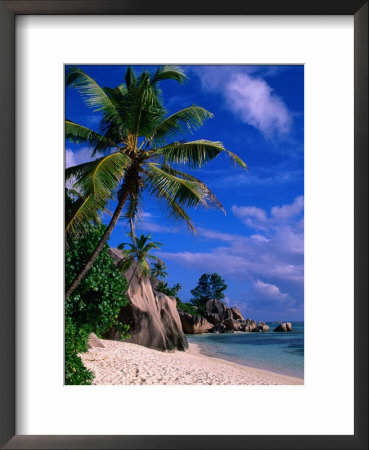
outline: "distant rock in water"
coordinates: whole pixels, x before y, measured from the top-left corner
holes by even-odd
[[[180,312],[180,315],[184,332],[188,334],[196,334],[201,332],[222,333],[227,333],[239,331],[246,332],[254,332],[258,331],[265,332],[269,331],[269,326],[262,322],[260,322],[257,326],[255,321],[249,318],[245,319],[240,311],[237,307],[230,308],[220,301],[215,299],[209,299],[206,304],[206,309],[205,318],[201,319],[206,322],[206,328],[202,331],[198,331],[201,329],[200,322],[201,318],[186,314],[186,316]],[[194,323],[198,324],[197,331],[194,331]]]
[[[183,311],[180,309],[178,309],[179,315],[184,333],[189,334],[199,334],[206,333],[214,327],[209,321],[202,317],[192,315]]]
[[[268,332],[269,330],[269,326],[264,323],[266,322],[260,321],[257,325],[253,331],[260,332]]]
[[[293,331],[292,324],[289,322],[285,322],[287,323],[282,323],[275,328],[274,331],[275,332],[288,332]]]
[[[175,298],[167,296],[159,292],[154,291],[149,278],[144,277],[140,280],[137,272],[132,280],[126,295],[130,303],[119,312],[119,321],[130,326],[129,333],[131,337],[125,341],[132,343],[163,351],[184,350],[188,349],[188,342],[183,332],[180,318],[177,310]],[[122,254],[119,249],[110,248],[108,252],[116,264],[121,260]],[[109,339],[120,340],[120,335],[119,330],[113,328],[104,336]],[[133,266],[126,273],[127,280],[130,280],[133,273]]]

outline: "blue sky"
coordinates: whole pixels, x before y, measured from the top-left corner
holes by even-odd
[[[150,233],[153,240],[165,244],[157,254],[167,263],[169,285],[178,282],[183,286],[180,296],[185,302],[191,299],[190,290],[194,288],[202,273],[218,272],[227,282],[226,303],[238,306],[245,316],[260,320],[303,320],[304,282],[304,68],[300,66],[182,66],[189,79],[183,86],[173,81],[161,82],[164,104],[169,114],[194,104],[204,107],[215,115],[198,131],[188,136],[188,140],[205,139],[223,142],[225,147],[242,158],[248,164],[248,172],[233,166],[228,158],[222,155],[193,174],[206,183],[223,205],[226,211],[197,209],[188,211],[197,229],[195,236],[180,224],[171,222],[152,198],[145,196],[143,217],[137,222],[137,233]],[[66,118],[98,131],[100,116],[85,105],[77,91],[68,87],[66,91]],[[80,66],[102,86],[115,87],[123,82],[126,66],[85,66]],[[90,159],[90,148],[66,141],[66,165],[75,165]],[[127,241],[127,224],[121,221],[114,231],[109,242],[112,247]],[[135,66],[136,73],[146,69],[155,70],[157,66]]]

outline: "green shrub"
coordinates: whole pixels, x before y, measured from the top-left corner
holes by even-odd
[[[225,284],[225,280],[221,278],[221,276],[216,273],[210,274],[203,273],[199,279],[197,285],[191,292],[193,296],[191,303],[198,308],[199,312],[203,315],[206,315],[206,303],[211,299],[215,299],[221,301],[225,296],[224,291],[227,289],[227,285]]]
[[[181,301],[181,300],[177,298],[177,308],[182,310],[183,311],[192,315],[195,316],[201,317],[201,315],[195,307],[188,303],[185,303]]]
[[[71,317],[74,323],[78,325],[88,325],[93,332],[100,336],[114,326],[119,326],[118,315],[121,308],[127,304],[125,294],[127,287],[127,283],[117,268],[107,251],[109,247],[106,245],[87,274],[73,294],[66,300],[65,309],[66,316]],[[66,250],[65,281],[67,287],[73,281],[98,243],[105,229],[103,225],[94,226],[90,224],[89,232],[77,240],[71,242]]]
[[[174,297],[178,300],[179,300],[178,293],[181,289],[182,288],[181,284],[177,283],[171,287],[169,287],[168,283],[162,280],[158,280],[156,286],[155,285],[155,290],[164,294],[168,296]]]
[[[127,282],[121,275],[107,251],[109,247],[106,245],[79,286],[65,302],[66,329],[65,344],[65,358],[66,384],[90,384],[94,375],[85,368],[78,354],[87,351],[87,342],[89,333],[93,332],[100,337],[112,327],[117,327],[121,332],[121,339],[127,338],[128,326],[119,322],[118,317],[121,308],[128,303],[125,294],[127,287]],[[79,272],[99,241],[105,229],[104,225],[87,225],[87,233],[75,240],[68,242],[65,257],[65,282],[68,287]]]
[[[87,345],[89,334],[89,329],[86,327],[77,327],[72,321],[70,317],[66,317],[65,324],[65,385],[90,385],[94,377],[92,372],[85,368],[81,359],[78,355],[78,353],[83,353],[87,351]]]

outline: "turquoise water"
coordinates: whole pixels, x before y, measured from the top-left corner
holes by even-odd
[[[292,376],[304,377],[304,322],[292,322],[293,328],[293,332],[286,332],[250,333],[212,334],[187,335],[188,343],[194,343],[200,346],[202,353],[211,356],[225,359],[242,364],[279,373]],[[267,322],[271,331],[279,324],[272,322]]]

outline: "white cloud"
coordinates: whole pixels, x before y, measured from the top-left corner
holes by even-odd
[[[300,196],[295,198],[293,202],[285,205],[272,207],[269,215],[263,209],[252,206],[242,206],[234,205],[230,208],[234,215],[240,219],[248,226],[252,228],[267,231],[274,230],[281,230],[281,226],[286,227],[290,224],[297,223],[300,227],[302,231],[303,227],[303,223],[301,223],[300,216],[302,216],[304,211],[304,196]]]
[[[273,301],[281,302],[285,302],[288,298],[287,294],[280,291],[279,287],[273,284],[267,283],[258,279],[252,283],[252,291],[258,295],[266,299]]]
[[[161,257],[193,270],[218,272],[221,276],[231,278],[241,282],[248,281],[250,285],[249,294],[253,294],[248,299],[251,305],[261,305],[265,302],[285,302],[283,307],[291,307],[295,305],[297,297],[302,307],[304,274],[304,245],[303,222],[303,197],[297,197],[290,205],[274,206],[269,213],[259,207],[240,206],[233,209],[234,214],[246,223],[250,219],[250,226],[259,231],[248,236],[220,232],[199,227],[199,238],[204,238],[215,241],[218,245],[209,251],[198,252],[184,251],[174,253],[166,252],[161,252]]]
[[[265,80],[258,78],[254,78],[245,74],[236,76],[227,84],[225,93],[227,106],[233,112],[240,117],[242,121],[260,130],[266,138],[271,138],[275,134],[282,135],[286,135],[290,132],[291,126],[291,116],[283,100],[274,94],[272,89]]]
[[[224,67],[214,66],[210,66],[205,68],[196,68],[192,71],[197,74],[201,80],[203,88],[208,91],[218,93],[224,97],[224,106],[238,117],[241,121],[258,129],[267,139],[271,139],[276,135],[280,137],[288,135],[291,131],[292,121],[292,116],[282,98],[276,95],[271,86],[259,75],[253,74],[252,66],[239,68],[235,66],[228,66]]]
[[[304,207],[304,197],[302,196],[298,196],[300,197],[295,198],[294,202],[290,205],[276,206],[271,209],[271,216],[278,219],[284,219],[282,220],[289,219],[295,217],[301,213],[303,211]]]
[[[229,249],[220,247],[215,249],[210,252],[191,252],[187,251],[171,253],[169,252],[160,252],[161,257],[165,260],[166,259],[170,260],[180,265],[193,269],[204,270],[208,272],[216,272],[222,275],[233,275],[237,277],[245,279],[247,275],[247,262],[244,257],[232,254]]]
[[[251,206],[242,206],[232,205],[231,210],[235,216],[239,218],[247,225],[254,228],[258,228],[263,229],[267,221],[267,213],[263,209]]]

